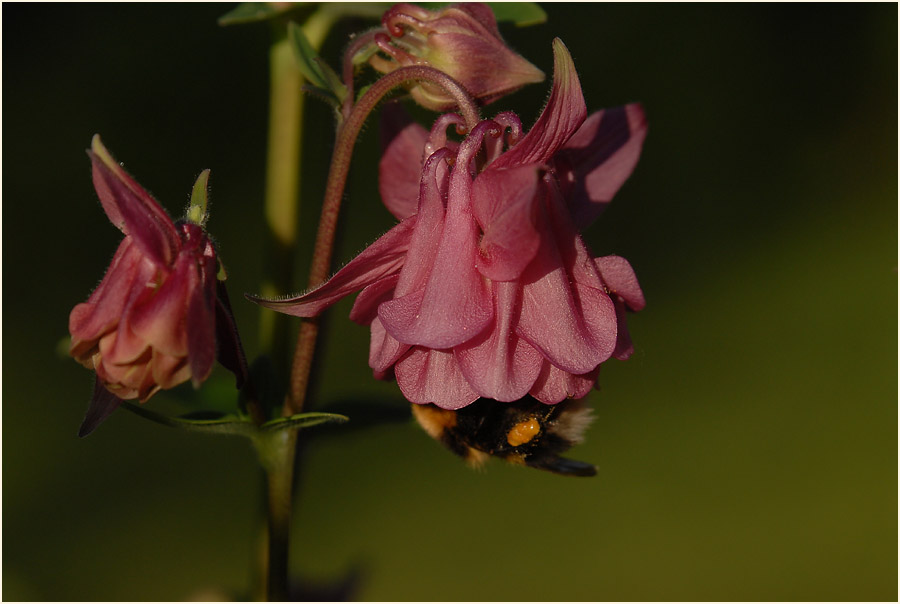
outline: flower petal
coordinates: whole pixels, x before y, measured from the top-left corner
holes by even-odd
[[[554,58],[554,79],[551,94],[547,104],[542,113],[534,125],[518,144],[495,160],[491,165],[497,168],[536,163],[546,163],[568,140],[584,122],[587,112],[578,76],[569,52],[560,39],[556,38],[553,42]]]
[[[430,349],[415,347],[404,356],[395,366],[395,373],[398,385],[406,398],[411,402],[420,404],[433,403],[439,407],[452,410],[461,408],[476,400],[478,396],[465,379],[454,356],[451,351]]]
[[[579,275],[570,275],[566,268],[575,264],[571,259],[565,264],[557,245],[569,250],[581,241],[574,235],[557,243],[549,225],[543,223],[542,246],[535,258],[523,274],[523,304],[517,332],[539,350],[552,364],[573,374],[582,374],[592,370],[612,354],[616,340],[616,319],[613,303],[605,292],[585,284],[579,273],[586,272],[578,268]],[[593,276],[597,286],[602,287],[598,276]]]
[[[112,223],[127,235],[131,235],[137,244],[148,257],[160,264],[171,265],[180,247],[180,241],[173,222],[162,208],[140,185],[129,176],[113,158],[102,144],[99,135],[95,135],[92,141],[92,149],[87,152],[92,161],[94,185],[104,210]]]
[[[183,253],[177,258],[174,268],[154,292],[149,286],[142,298],[134,304],[130,318],[127,322],[134,334],[158,352],[171,356],[184,357],[188,355],[188,340],[186,322],[190,295],[199,282],[198,271],[195,260],[190,253]]]
[[[102,383],[99,378],[95,377],[93,394],[86,414],[78,432],[78,437],[85,437],[95,430],[99,425],[109,417],[109,415],[119,407],[123,401],[118,397],[110,392]]]
[[[600,111],[591,115],[554,158],[561,185],[573,216],[574,221],[581,230],[594,221],[612,199],[633,171],[639,158],[647,131],[647,124],[641,104],[630,104],[625,106]]]
[[[369,365],[377,376],[386,374],[400,358],[410,349],[410,345],[401,343],[391,336],[383,327],[377,316],[371,323],[371,334],[369,356]]]
[[[546,404],[556,404],[568,398],[578,399],[587,395],[596,383],[599,367],[585,374],[575,375],[560,369],[545,361],[541,371],[530,393],[533,397]]]
[[[515,323],[518,317],[520,285],[510,282],[493,283],[495,290],[495,324],[478,337],[453,348],[464,377],[480,396],[506,402],[516,401],[526,395],[537,378],[544,360],[539,352],[515,334]]]
[[[450,348],[478,335],[490,322],[493,312],[490,296],[483,279],[476,269],[478,231],[471,209],[471,182],[466,163],[458,160],[451,178],[447,214],[434,262],[424,289],[404,295],[401,289],[404,278],[403,274],[397,289],[397,298],[383,303],[379,308],[379,317],[387,331],[401,342],[438,349]]]
[[[538,166],[531,165],[499,170],[489,167],[477,177],[473,185],[473,207],[475,216],[482,228],[483,234],[480,244],[481,253],[477,266],[482,275],[493,281],[508,281],[518,278],[540,247],[540,237],[535,225],[535,200],[538,184]]]
[[[278,300],[268,300],[250,295],[245,296],[250,300],[265,307],[290,315],[301,317],[313,317],[338,300],[400,270],[403,265],[416,219],[414,215],[394,227],[341,269],[324,284],[302,295]]]
[[[612,255],[611,256],[599,257],[594,260],[601,277],[608,289],[620,297],[629,308],[634,311],[641,311],[645,306],[646,302],[636,276],[629,262],[623,257]]]
[[[122,316],[132,288],[132,283],[146,281],[151,278],[156,269],[151,263],[146,261],[131,237],[125,237],[119,246],[108,269],[101,282],[86,302],[76,305],[70,314],[69,321],[69,329],[72,339],[70,354],[83,363],[82,355],[88,354],[96,344],[98,339],[116,326]]]
[[[423,150],[428,137],[428,131],[420,125],[414,122],[399,103],[388,103],[382,111],[381,123],[382,155],[379,164],[379,190],[384,205],[399,221],[414,215],[417,210]]]

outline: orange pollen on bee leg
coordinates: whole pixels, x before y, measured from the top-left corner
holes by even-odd
[[[530,442],[540,432],[541,428],[540,424],[535,418],[531,418],[516,424],[507,434],[507,442],[512,446],[518,446]]]

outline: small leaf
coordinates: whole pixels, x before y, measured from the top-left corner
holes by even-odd
[[[487,4],[491,7],[498,22],[511,22],[518,27],[525,27],[540,24],[547,21],[547,14],[537,3],[529,2],[488,2]]]
[[[193,419],[198,412],[193,412],[191,416],[173,417],[164,415],[135,404],[123,401],[122,407],[138,415],[155,422],[166,426],[200,432],[252,436],[257,430],[257,426],[248,420],[231,415],[216,414],[216,412],[210,412],[215,419]]]
[[[210,170],[206,168],[198,177],[193,187],[190,202],[186,214],[186,220],[200,226],[205,224],[207,217],[208,187],[208,181]]]
[[[223,26],[248,23],[262,21],[276,18],[298,7],[293,3],[287,3],[247,2],[241,4],[218,19],[218,25]]]
[[[288,417],[280,418],[267,422],[260,427],[260,430],[269,431],[288,429],[297,429],[306,428],[325,423],[342,423],[350,420],[347,416],[333,413],[315,412],[309,412],[292,415]]]
[[[297,63],[298,68],[307,80],[319,89],[327,97],[332,97],[338,106],[342,103],[347,94],[346,88],[338,76],[317,54],[305,36],[301,27],[292,21],[288,26],[288,33]]]

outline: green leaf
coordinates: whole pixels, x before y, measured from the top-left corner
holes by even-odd
[[[301,27],[292,21],[288,26],[288,31],[298,68],[307,80],[324,96],[339,107],[347,94],[347,90],[337,74],[320,58],[307,39]]]
[[[350,420],[347,416],[333,413],[317,412],[307,412],[293,415],[288,417],[280,418],[267,422],[260,426],[260,430],[265,431],[271,431],[287,429],[301,429],[325,423],[342,423]]]
[[[298,430],[326,423],[341,423],[349,420],[348,416],[332,413],[315,412],[301,413],[288,417],[275,419],[258,426],[248,419],[212,410],[204,411],[196,411],[177,417],[168,416],[138,405],[124,401],[122,407],[140,416],[165,426],[206,433],[239,435],[256,438],[263,434],[289,429]]]
[[[247,2],[241,4],[218,19],[218,25],[223,26],[248,23],[262,21],[272,19],[280,16],[297,8],[297,4],[293,3],[287,3]]]
[[[189,416],[173,417],[164,415],[127,401],[122,403],[122,407],[140,416],[165,426],[207,433],[242,435],[250,437],[259,429],[251,421],[231,415],[220,414],[216,412],[210,412],[204,417],[210,417],[214,419],[196,419],[196,411]]]
[[[498,22],[503,22],[510,21],[518,27],[525,27],[540,24],[547,21],[547,15],[543,9],[536,3],[530,2],[488,2],[487,4],[491,7]]]
[[[186,220],[198,225],[203,226],[207,220],[208,181],[210,170],[206,168],[198,177],[193,187],[190,202],[186,214]]]

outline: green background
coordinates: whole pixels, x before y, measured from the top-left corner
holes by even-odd
[[[585,237],[596,255],[621,254],[633,263],[646,295],[647,309],[629,318],[637,353],[627,362],[607,362],[591,397],[597,420],[572,456],[598,464],[595,479],[570,479],[493,462],[483,472],[471,471],[409,421],[321,433],[306,455],[295,512],[292,567],[308,584],[326,584],[357,572],[357,600],[897,600],[897,5],[547,5],[548,23],[528,29],[502,28],[511,45],[550,74],[552,37],[561,36],[575,57],[589,110],[642,100],[650,125],[643,156],[631,180]],[[240,595],[250,586],[262,484],[250,447],[242,440],[180,433],[120,411],[86,440],[75,437],[91,391],[91,374],[57,352],[71,307],[88,297],[120,239],[97,203],[84,150],[98,131],[111,151],[175,215],[180,214],[199,170],[212,168],[212,231],[231,276],[229,284],[249,356],[257,351],[258,310],[239,296],[259,289],[267,104],[267,24],[220,28],[215,21],[230,5],[3,5],[3,598],[7,600],[147,600]],[[372,381],[366,362],[368,332],[346,319],[351,299],[331,310],[317,403],[378,400],[405,409],[395,384]],[[363,133],[349,186],[337,259],[343,263],[393,224],[376,195],[377,126]],[[323,181],[332,131],[327,108],[312,100],[307,113],[310,139],[303,171],[308,239]],[[527,125],[536,118],[550,86],[546,82],[508,97],[486,111],[515,108]],[[355,21],[337,28],[322,52],[333,63],[349,33],[369,24]],[[152,408],[165,409],[179,392],[155,397]]]

